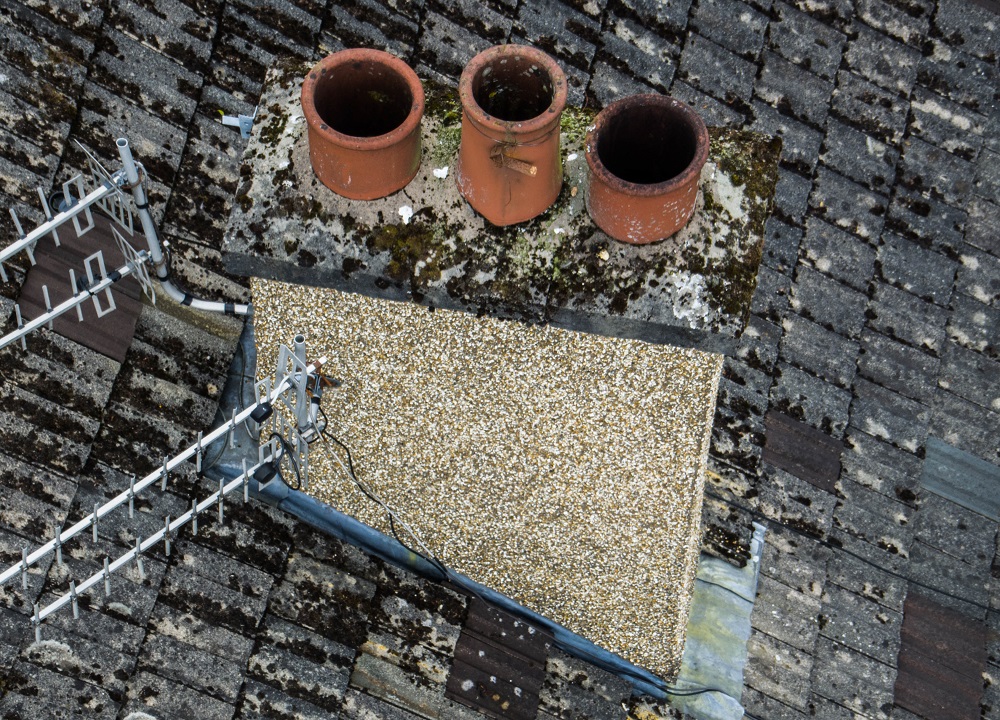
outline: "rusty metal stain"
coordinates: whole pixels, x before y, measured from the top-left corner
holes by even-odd
[[[496,609],[477,599],[471,605],[469,614],[455,650],[455,658],[447,681],[446,695],[452,699],[492,717],[519,720],[532,720],[536,715],[539,701],[538,694],[544,680],[548,652],[552,637],[509,614]]]
[[[766,439],[762,460],[799,478],[821,489],[832,493],[841,468],[840,457],[843,448],[843,444],[820,431],[783,413],[772,410],[765,417]]]
[[[109,273],[124,263],[124,259],[114,240],[111,229],[112,222],[101,213],[93,212],[95,227],[79,238],[72,233],[63,235],[61,245],[57,248],[46,238],[36,249],[36,263],[29,270],[18,301],[27,320],[46,312],[42,287],[47,286],[51,305],[55,306],[67,299],[75,292],[70,286],[68,270],[73,269],[78,279],[85,278],[84,259],[98,251],[103,252],[106,268]],[[83,322],[79,321],[75,311],[71,311],[53,320],[54,331],[80,344],[122,363],[133,337],[136,324],[141,308],[141,288],[134,278],[129,277],[118,282],[111,289],[117,310],[98,318],[93,303],[87,302],[80,306],[84,316]],[[146,246],[144,237],[137,234],[128,239],[133,246],[141,248]],[[99,299],[104,306],[106,302],[103,296]]]
[[[983,691],[981,675],[986,666],[986,628],[983,623],[943,606],[928,598],[911,592],[905,603],[895,692],[895,704],[918,715],[946,720],[975,720],[980,717],[979,707]]]

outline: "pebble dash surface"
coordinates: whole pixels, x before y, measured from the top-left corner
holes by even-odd
[[[704,470],[722,355],[526,324],[336,291],[255,279],[253,285],[259,373],[272,373],[279,343],[290,344],[295,333],[305,334],[310,360],[328,355],[325,373],[341,380],[343,386],[323,396],[330,431],[351,448],[359,477],[374,488],[442,562],[660,676],[673,678],[679,667],[698,552]],[[333,457],[334,445],[327,444],[310,452],[310,494],[386,533],[390,530],[384,510],[363,496]]]

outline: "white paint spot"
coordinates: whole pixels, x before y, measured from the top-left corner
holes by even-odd
[[[443,179],[447,178],[449,171],[449,167],[444,165],[444,167],[432,169],[432,173],[436,178]]]
[[[560,227],[555,227],[557,228],[553,228],[553,234],[558,235],[562,234],[566,234],[566,230],[565,229]]]
[[[567,162],[572,162],[578,158],[578,154],[576,153],[572,153],[567,156],[566,161]]]
[[[404,225],[409,223],[411,218],[414,213],[413,208],[407,205],[404,205],[398,209],[398,213],[401,217],[403,221]]]
[[[979,263],[978,258],[970,255],[963,255],[961,258],[961,263],[966,267],[973,271],[979,269]]]
[[[994,398],[991,403],[991,408],[995,410],[1000,411],[1000,397],[996,398]]]
[[[831,265],[831,261],[827,258],[818,258],[815,264],[817,269],[822,272],[826,273],[830,271]]]
[[[912,107],[920,111],[934,115],[952,124],[959,129],[965,131],[972,129],[972,123],[968,118],[954,113],[941,105],[935,100],[930,98],[922,102],[916,102],[912,103]]]
[[[466,692],[473,690],[474,685],[473,680],[467,679],[462,681],[461,685],[461,689]]]

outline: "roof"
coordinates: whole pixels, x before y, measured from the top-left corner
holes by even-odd
[[[726,360],[715,423],[703,548],[738,563],[746,558],[752,517],[769,520],[745,675],[744,704],[757,717],[914,717],[895,703],[900,640],[909,591],[995,629],[996,522],[923,487],[925,449],[940,440],[958,468],[972,464],[968,455],[996,467],[1000,419],[1000,209],[997,8],[993,1],[700,0],[696,3],[620,0],[463,3],[439,0],[337,4],[275,0],[259,4],[215,0],[49,4],[1,1],[0,21],[6,42],[0,62],[0,192],[27,218],[35,184],[47,189],[84,165],[73,139],[111,160],[110,138],[126,133],[150,174],[153,206],[171,243],[180,282],[209,296],[246,299],[243,281],[222,273],[218,245],[239,181],[240,135],[218,123],[218,112],[251,113],[268,67],[282,54],[308,59],[345,45],[389,46],[427,76],[454,83],[465,59],[495,41],[527,41],[555,54],[568,73],[572,103],[598,106],[623,93],[652,89],[687,100],[713,124],[758,129],[784,138],[777,197],[748,328],[734,357]],[[63,617],[43,629],[54,645],[33,649],[13,591],[4,590],[0,662],[6,671],[0,717],[55,715],[61,706],[105,718],[144,708],[161,716],[258,717],[390,716],[385,689],[408,693],[425,717],[441,696],[433,667],[450,651],[429,647],[393,609],[401,596],[453,635],[459,598],[292,524],[287,518],[252,506],[234,509],[234,529],[178,543],[169,561],[149,557],[145,582],[120,581],[121,597],[83,609],[88,624]],[[156,459],[210,420],[233,348],[233,330],[208,332],[165,312],[142,311],[133,342],[121,365],[44,331],[29,341],[29,354],[4,353],[0,438],[3,557],[16,557],[25,538],[36,542],[123,478],[117,469]],[[552,717],[615,717],[628,690],[622,683],[558,654],[549,657],[539,706]],[[778,415],[792,440],[813,437],[795,421],[841,445],[838,477],[824,488],[797,474],[833,466],[763,460],[766,428]],[[989,635],[980,713],[997,716],[997,656]],[[317,600],[309,579],[319,567],[339,590],[334,598]],[[30,576],[29,593],[46,593],[62,576],[55,567]],[[7,315],[21,276],[0,287]],[[102,543],[122,543],[109,526]],[[323,636],[331,625],[348,644]],[[71,563],[93,564],[93,551]]]

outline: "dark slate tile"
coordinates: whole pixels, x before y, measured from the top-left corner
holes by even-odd
[[[905,131],[909,105],[908,101],[900,97],[895,93],[884,89],[845,69],[839,71],[837,75],[836,88],[832,95],[831,108],[841,119],[857,125],[861,130],[891,145],[898,146],[902,140]]]
[[[911,138],[901,158],[899,178],[901,183],[912,190],[928,192],[931,196],[945,203],[959,207],[964,205],[972,189],[973,165],[942,149],[916,138]]]
[[[925,404],[930,404],[936,391],[937,379],[941,364],[940,360],[909,346],[900,343],[870,330],[864,330],[861,339],[861,355],[858,364],[858,372],[860,376],[878,385]]]
[[[928,425],[930,418],[930,408],[887,389],[859,378],[855,383],[850,422],[851,426],[862,430],[878,438],[911,452],[916,452],[925,442],[928,432]]]
[[[489,41],[475,35],[439,13],[428,11],[423,21],[417,58],[419,63],[427,66],[456,83],[465,65],[477,54],[491,45]]]
[[[866,291],[874,272],[875,251],[870,244],[857,237],[815,217],[810,217],[807,221],[804,239],[801,244],[800,261],[804,264],[832,277],[842,283],[862,292]]]
[[[622,74],[623,78],[632,78],[632,83],[641,82],[665,91],[669,89],[675,73],[681,51],[681,45],[667,41],[651,28],[630,17],[611,14],[607,17],[606,28],[601,34],[599,57],[606,63],[615,66]]]
[[[840,533],[841,538],[846,536],[869,546],[869,553],[876,557],[882,553],[886,559],[907,558],[914,536],[914,530],[911,522],[915,512],[913,508],[843,477],[837,484],[837,492],[842,499],[838,501],[833,514],[833,528]]]
[[[1000,258],[984,253],[972,248],[967,248],[962,252],[961,261],[956,280],[956,289],[979,302],[995,307],[1000,306]]]
[[[46,3],[35,3],[33,8],[26,7],[32,3],[5,3],[2,21],[6,28],[5,37],[23,35],[32,40],[45,54],[63,59],[67,66],[60,68],[50,60],[48,64],[56,78],[70,69],[76,73],[85,74],[84,66],[90,57],[94,47],[94,39],[103,19],[103,10],[95,9],[91,12],[80,12],[73,20],[78,22],[67,23],[66,14]]]
[[[823,143],[823,152],[820,158],[824,165],[876,192],[886,192],[894,183],[899,154],[895,149],[868,135],[835,119],[831,119],[827,124],[827,133]]]
[[[844,177],[821,166],[817,172],[816,184],[810,198],[810,206],[814,212],[829,222],[862,238],[874,243],[880,235],[889,201],[888,197],[871,191]]]
[[[821,604],[817,598],[794,589],[763,574],[759,578],[757,594],[751,618],[752,628],[804,652],[811,652],[819,631],[818,618],[820,614]]]
[[[899,3],[883,0],[860,0],[857,5],[859,18],[869,26],[912,47],[918,47],[929,31],[930,19],[934,9],[934,3],[923,0],[917,2]]]
[[[350,689],[346,694],[340,716],[343,720],[368,720],[376,718],[380,720],[419,720],[419,716],[408,711],[397,707],[369,694]]]
[[[258,625],[263,614],[267,598],[253,598],[176,566],[171,567],[161,590],[160,599],[180,611],[190,613],[204,620],[218,624],[225,628],[237,633],[250,631]]]
[[[809,0],[794,0],[793,5],[799,10],[810,15],[820,22],[837,27],[846,26],[853,16],[854,12],[853,4],[847,0],[820,0],[816,2]]]
[[[843,478],[910,505],[915,505],[919,491],[919,478],[922,471],[922,462],[916,455],[892,446],[864,432],[853,428],[848,431],[845,442],[846,450],[842,456]]]
[[[901,341],[936,356],[940,353],[944,341],[945,326],[950,316],[945,309],[922,300],[911,294],[882,283],[876,283],[872,300],[865,314],[868,320],[868,326],[880,333]]]
[[[936,396],[930,421],[930,428],[933,435],[958,448],[995,464],[1000,462],[1000,449],[996,440],[1000,435],[1000,412],[995,412],[960,398],[946,391],[940,391]]]
[[[808,716],[802,712],[765,694],[751,687],[744,687],[741,702],[746,712],[748,717],[768,718],[774,720],[807,720]]]
[[[1000,81],[996,67],[959,51],[953,50],[938,40],[932,40],[930,52],[925,54],[918,67],[917,78],[918,83],[943,96],[972,110],[988,116],[997,109],[997,102],[994,91]]]
[[[985,619],[985,607],[989,600],[989,589],[988,576],[984,577],[979,569],[931,547],[918,540],[913,543],[911,548],[908,574],[911,581],[920,587],[920,593],[947,607],[977,619]]]
[[[956,292],[951,301],[951,313],[948,320],[947,331],[949,339],[966,348],[983,353],[992,358],[1000,357],[1000,308],[986,305],[975,299]]]
[[[809,207],[809,197],[813,187],[812,178],[804,176],[785,166],[779,166],[779,176],[775,191],[775,199],[774,216],[792,224],[801,225]]]
[[[632,15],[639,23],[663,32],[668,36],[673,33],[678,35],[684,31],[687,26],[692,0],[613,0],[609,5],[609,9],[617,13]]]
[[[969,244],[986,251],[992,255],[1000,257],[1000,206],[978,197],[974,196],[967,205],[968,219],[966,225],[965,241]]]
[[[892,707],[893,690],[896,672],[892,666],[866,657],[847,647],[821,636],[817,643],[813,676],[815,693],[864,716],[878,720],[888,720]]]
[[[824,123],[829,107],[829,103],[834,87],[833,83],[805,70],[775,54],[765,50],[763,57],[763,67],[754,87],[756,96],[768,104],[795,118],[818,126]]]
[[[749,101],[756,72],[755,65],[738,57],[719,45],[695,33],[689,33],[680,61],[677,78],[719,100],[728,103],[740,100],[745,102]]]
[[[863,294],[818,272],[801,265],[797,271],[790,302],[792,309],[808,319],[812,320],[827,329],[849,338],[856,338],[864,324],[865,309],[869,299]]]
[[[846,36],[829,25],[783,2],[776,2],[772,8],[776,16],[769,26],[769,47],[789,61],[826,79],[833,80],[840,65],[842,49],[846,41]]]
[[[767,16],[738,0],[702,0],[695,8],[691,15],[689,26],[697,32],[740,56],[750,60],[755,60],[763,45],[768,22]],[[732,22],[733,18],[738,18],[740,22]]]
[[[780,323],[780,318],[784,316],[789,306],[789,297],[791,293],[791,280],[787,276],[777,272],[763,265],[759,270],[757,288],[752,299],[751,308],[752,313],[774,323]]]
[[[910,135],[921,139],[961,158],[970,161],[975,160],[981,150],[988,123],[988,118],[919,86],[914,89],[910,106],[912,115],[909,124]]]
[[[851,396],[850,392],[836,387],[787,364],[780,363],[776,369],[777,379],[771,391],[771,401],[774,408],[786,414],[799,419],[833,437],[840,440],[847,425]]]
[[[149,630],[165,638],[171,638],[192,647],[236,664],[241,667],[245,666],[253,646],[252,639],[225,629],[187,612],[183,612],[159,602],[155,607],[149,621]]]
[[[871,601],[831,583],[825,592],[818,622],[822,636],[865,656],[890,666],[894,665],[899,649],[899,634],[903,615]]]
[[[782,325],[784,332],[781,345],[781,357],[787,362],[838,386],[845,388],[849,388],[855,374],[859,350],[858,343],[828,330],[802,317],[792,314],[783,320]]]
[[[724,360],[722,376],[730,383],[740,386],[746,390],[745,397],[756,396],[757,400],[752,402],[754,412],[761,414],[766,410],[768,392],[773,381],[769,373],[752,367],[732,357],[728,357]]]
[[[885,564],[880,559],[886,555],[883,551],[878,550],[877,564],[873,564],[860,557],[841,551],[834,551],[828,566],[830,582],[846,590],[873,601],[895,612],[902,612],[907,591],[907,580],[881,568]]]
[[[791,530],[775,526],[769,530],[762,554],[760,570],[762,576],[766,576],[783,584],[809,598],[809,602],[820,600],[826,581],[827,565],[834,552],[822,541],[799,534]]]
[[[847,67],[856,74],[892,92],[905,97],[909,95],[917,76],[917,71],[921,58],[919,50],[909,47],[863,25],[854,25],[857,35],[849,41],[844,56]]]
[[[22,652],[22,657],[37,666],[60,672],[69,672],[77,683],[88,683],[108,691],[114,699],[120,699],[125,692],[125,680],[130,676],[135,665],[135,658],[133,654],[118,651],[107,645],[62,630],[46,623],[42,628],[42,642],[29,645]]]
[[[790,527],[814,537],[821,538],[826,536],[831,526],[836,498],[830,493],[777,467],[764,464],[762,481],[758,485],[760,494],[758,501],[759,511],[768,518],[785,526]]]
[[[931,197],[928,193],[908,189],[897,183],[885,224],[885,228],[903,236],[914,239],[956,261],[959,257],[963,242],[963,233],[967,216],[964,211]]]
[[[1000,203],[1000,171],[998,167],[1000,163],[1000,154],[986,149],[977,160],[976,165],[977,169],[973,187],[976,194],[994,203]]]
[[[322,11],[325,6],[320,3],[298,3],[287,0],[234,0],[226,5],[227,11],[231,8],[233,13],[255,21],[263,28],[267,28],[265,35],[274,42],[308,48],[313,47],[322,22]],[[254,39],[249,33],[246,37]]]
[[[111,720],[117,716],[119,704],[108,691],[92,684],[22,661],[17,661],[5,679],[5,695],[0,701],[0,716],[5,720],[20,720],[24,718],[51,718],[58,720],[82,717],[71,713],[77,708],[86,713],[83,717]]]
[[[358,0],[353,3],[336,4],[330,7],[329,13],[328,28],[321,34],[320,45],[333,51],[335,45],[346,47],[372,47],[383,48],[402,58],[411,58],[417,46],[419,29],[416,23],[399,13],[393,12],[381,4],[368,0]]]
[[[813,670],[814,662],[811,653],[797,649],[761,632],[753,632],[747,643],[747,664],[744,670],[744,679],[746,686],[800,711],[807,712],[811,690],[810,676]],[[775,662],[775,657],[780,657],[782,662]]]
[[[723,459],[726,463],[750,472],[756,469],[764,442],[763,409],[759,406],[761,399],[758,395],[724,377],[720,384],[711,440],[711,453],[715,456]]]
[[[171,637],[150,633],[146,638],[138,663],[140,668],[191,688],[228,703],[233,703],[237,701],[243,680],[244,666],[232,659],[210,654]]]
[[[801,228],[791,225],[773,216],[766,222],[763,262],[780,273],[791,274],[797,262],[799,247],[803,233]]]
[[[970,402],[975,403],[991,410],[1000,411],[1000,364],[981,354],[951,342],[946,342],[941,355],[941,365],[938,386]]]
[[[286,695],[302,699],[314,705],[336,712],[344,697],[350,676],[350,667],[336,667],[312,661],[286,649],[262,643],[248,661],[248,673],[259,681],[276,688]]]
[[[942,0],[938,5],[937,11],[934,15],[933,25],[937,33],[951,46],[982,59],[988,63],[996,64],[998,50],[996,40],[997,18],[996,10],[991,11],[986,5],[974,4],[970,5],[954,0]]]
[[[201,13],[179,0],[157,0],[153,8],[142,7],[131,1],[117,3],[109,9],[108,21],[110,25],[182,64],[187,69],[204,76],[208,71],[208,61],[212,52],[212,41],[217,29],[215,18]]]
[[[880,279],[921,298],[922,300],[944,306],[948,305],[959,264],[919,244],[887,232],[882,234],[882,242],[879,247],[876,262],[876,270]]]
[[[146,633],[145,628],[113,614],[109,611],[92,608],[90,603],[80,602],[78,606],[80,619],[74,618],[71,610],[50,615],[44,620],[44,627],[54,627],[65,633],[82,638],[89,643],[97,643],[105,645],[113,651],[134,659],[137,655]],[[46,592],[38,603],[44,605],[55,601],[58,595]],[[51,638],[43,631],[44,637]]]
[[[755,99],[752,103],[752,111],[754,119],[751,129],[771,135],[776,135],[782,139],[782,148],[781,159],[784,164],[795,168],[803,172],[811,172],[816,165],[822,140],[822,134],[817,130],[786,115],[781,114],[778,110],[770,105]]]
[[[494,9],[485,3],[470,2],[470,0],[436,0],[429,6],[456,24],[494,44],[502,44],[510,35],[513,25],[512,19],[504,14],[503,10]],[[383,6],[373,12],[389,17],[398,17],[399,13],[392,8]],[[419,34],[419,17],[416,22],[407,21],[408,25],[412,25],[414,31]],[[371,16],[370,12],[365,12],[365,16]],[[371,2],[373,6],[378,7],[377,3]]]
[[[742,127],[745,122],[743,110],[734,109],[737,104],[743,106],[741,102],[730,103],[718,100],[685,82],[675,79],[670,91],[670,95],[688,104],[698,112],[709,127]]]
[[[196,717],[200,720],[230,720],[235,709],[232,705],[143,670],[130,679],[123,712],[126,716],[134,712],[140,712],[162,717]]]
[[[558,709],[556,717],[615,717],[622,713],[622,707],[632,690],[628,682],[619,677],[562,652],[557,648],[553,648],[548,652],[545,683],[540,693],[541,706],[550,711]],[[553,690],[558,697],[550,697]]]
[[[247,678],[242,695],[243,701],[240,709],[236,717],[240,720],[272,720],[276,718],[295,718],[295,720],[329,720],[331,712],[299,698],[292,697],[270,686]]]
[[[546,51],[565,64],[573,65],[583,71],[588,71],[595,54],[601,27],[594,19],[556,0],[542,0],[520,6],[514,28],[515,32],[526,39],[529,43]]]
[[[998,522],[948,499],[931,492],[921,498],[919,511],[915,518],[914,529],[917,537],[922,543],[948,554],[979,569],[983,575],[988,575],[995,555]]]
[[[607,56],[602,51],[594,65],[589,85],[586,90],[586,104],[598,108],[603,108],[615,100],[628,95],[655,92],[664,90],[647,85],[634,79],[630,73],[622,71],[604,61]],[[672,78],[674,66],[668,63],[664,63],[653,74],[659,78],[664,70]]]

